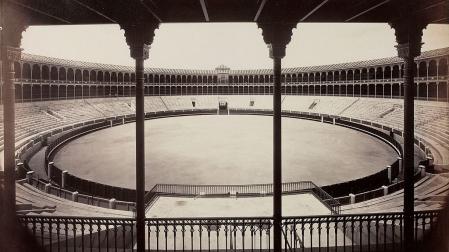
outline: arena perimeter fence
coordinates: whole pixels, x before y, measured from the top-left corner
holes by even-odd
[[[76,199],[84,203],[106,207],[110,207],[110,200],[114,199],[114,206],[119,209],[129,210],[134,208],[135,196],[135,190],[107,185],[79,178],[63,171],[53,164],[51,170],[51,176],[49,180],[52,184],[48,185],[46,179],[32,177],[29,181],[41,189],[46,189],[51,193],[69,199],[74,199],[73,193],[76,192]],[[27,144],[23,144],[17,158],[23,161],[23,167],[18,169],[18,178],[23,178],[28,170],[27,160],[44,145],[48,144],[45,155],[47,164],[51,161],[58,148],[73,139],[93,131],[135,121],[135,115],[128,115],[106,118],[68,126],[41,135],[32,139]],[[395,161],[391,166],[390,179],[388,177],[388,168],[366,177],[346,182],[322,187],[317,193],[323,191],[332,197],[336,197],[340,204],[347,204],[352,203],[349,194],[354,194],[355,202],[366,200],[384,195],[384,190],[383,186],[388,185],[388,194],[403,188],[403,181],[391,184],[390,180],[395,178],[399,175],[399,162]],[[403,135],[400,131],[374,123],[348,118],[305,112],[283,111],[283,116],[319,121],[348,127],[368,133],[381,139],[392,146],[400,156],[403,147],[393,138],[395,134]],[[194,110],[181,110],[154,112],[146,113],[146,119],[153,119],[176,116],[184,116],[202,114],[216,114],[217,109],[196,109]],[[243,185],[230,188],[225,192],[221,191],[221,195],[229,195],[233,194],[243,196],[245,195],[245,190],[253,190],[248,195],[254,195],[269,194],[269,189],[256,187],[260,185]],[[272,115],[272,110],[242,109],[229,109],[230,114],[241,114]],[[206,196],[214,190],[218,191],[224,189],[216,185],[208,187],[212,189],[197,191],[197,196],[202,195]],[[429,154],[429,149],[415,138],[415,143]],[[183,194],[189,194],[190,186],[185,186]],[[146,199],[153,197],[150,190],[146,195]],[[415,176],[416,180],[420,178],[419,171]],[[147,205],[151,204],[151,200],[146,200]],[[324,200],[331,202],[324,195]],[[394,132],[390,135],[384,132]],[[332,210],[333,203],[329,203]],[[290,192],[285,189],[285,193]]]
[[[334,251],[404,251],[404,213],[375,213],[369,214],[283,217],[281,223],[283,244],[282,251],[289,252]],[[273,220],[269,217],[231,217],[227,218],[145,218],[145,239],[146,251],[273,251]],[[137,240],[135,219],[130,218],[72,217],[54,216],[18,216],[20,222],[46,251],[134,251]],[[414,224],[414,248],[418,251],[424,251],[435,234],[436,223],[439,215],[439,211],[418,211],[413,214]]]

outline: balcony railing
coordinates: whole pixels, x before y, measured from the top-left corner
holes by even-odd
[[[379,213],[373,214],[314,216],[284,217],[282,221],[283,238],[283,251],[403,251],[403,213]],[[250,217],[236,218],[191,218],[145,219],[146,230],[145,241],[147,251],[273,251],[273,219],[265,217]],[[77,217],[37,216],[19,216],[20,222],[29,229],[40,245],[48,251],[130,251],[135,248],[136,236],[135,220],[130,218],[99,218]],[[426,236],[434,229],[438,214],[438,211],[414,212],[414,227],[416,248],[422,246]]]

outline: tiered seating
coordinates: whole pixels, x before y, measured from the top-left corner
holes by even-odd
[[[54,128],[94,119],[135,113],[135,98],[109,98],[25,103],[16,105],[16,140],[18,141],[32,135]],[[361,119],[371,121],[401,129],[403,125],[403,111],[402,100],[344,97],[282,96],[282,109],[335,115]],[[415,108],[416,135],[433,146],[433,152],[437,155],[436,162],[448,164],[449,136],[449,107],[447,103],[436,102],[416,101]],[[172,110],[217,108],[219,100],[227,101],[230,108],[265,109],[272,109],[272,96],[211,96],[176,96],[164,97],[154,96],[145,98],[145,112]],[[65,215],[84,213],[88,215],[100,210],[99,215],[104,215],[106,210],[90,207],[48,195],[27,185],[18,185],[17,203],[24,212],[52,212]],[[449,189],[449,175],[442,175],[428,176],[415,184],[416,201],[416,209],[434,209],[440,207]],[[364,202],[344,207],[342,211],[348,213],[386,211],[402,211],[402,190],[390,195]],[[3,132],[3,114],[0,112],[0,132]],[[0,146],[3,146],[3,134],[0,134]],[[195,107],[191,104],[195,100]],[[110,214],[122,214],[116,212]]]
[[[445,174],[433,175],[429,174],[416,183],[415,184],[415,210],[433,210],[442,208],[445,203],[445,199],[449,194],[449,174]],[[381,197],[354,204],[342,206],[342,213],[357,213],[380,212],[394,212],[403,210],[403,189],[383,197]]]
[[[192,102],[192,101],[194,98],[195,97],[185,96],[164,96],[166,97],[161,97],[161,98],[169,110],[177,110],[192,109],[194,108]]]

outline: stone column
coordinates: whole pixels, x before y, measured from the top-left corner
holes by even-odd
[[[144,60],[149,59],[149,49],[154,37],[154,31],[158,28],[159,24],[126,24],[120,26],[125,32],[126,41],[130,48],[130,54],[133,59],[135,59],[136,67],[136,135],[136,221],[137,243],[137,251],[141,252],[145,251],[145,204],[144,200],[145,192],[145,140],[144,123],[145,119],[144,104]]]
[[[16,167],[15,158],[15,90],[14,83],[15,77],[14,62],[21,60],[21,50],[20,48],[22,33],[26,28],[25,21],[19,16],[12,17],[3,12],[2,22],[0,50],[1,49],[0,58],[2,62],[2,69],[3,87],[2,98],[3,102],[4,152],[4,161],[3,165],[4,173],[4,189],[3,200],[6,217],[10,213],[15,215],[15,171]]]
[[[292,34],[292,29],[296,27],[296,23],[258,23],[259,28],[261,28],[263,37],[265,42],[268,46],[269,50],[269,55],[273,60],[274,83],[273,106],[273,226],[274,236],[273,240],[274,244],[274,251],[281,251],[282,247],[282,229],[281,225],[282,217],[282,171],[281,126],[281,104],[282,100],[281,93],[281,61],[286,53],[286,46],[290,41]]]
[[[395,29],[396,40],[398,44],[396,47],[398,52],[398,56],[404,60],[404,92],[403,96],[404,102],[404,143],[403,158],[404,184],[404,237],[405,251],[413,251],[414,231],[414,183],[413,179],[414,171],[414,88],[414,77],[416,73],[414,71],[414,58],[421,54],[421,49],[422,31],[427,25],[420,23],[412,17],[405,18],[395,23],[390,23],[391,27]],[[403,6],[405,11],[407,6]]]

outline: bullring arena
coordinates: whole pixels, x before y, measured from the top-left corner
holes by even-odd
[[[183,0],[95,1],[87,0],[43,1],[0,0],[0,105],[2,112],[0,119],[0,251],[130,251],[273,251],[277,252],[318,251],[449,251],[449,214],[449,52],[447,32],[449,2],[445,0],[275,0]],[[209,22],[216,26],[209,33],[201,31],[196,24]],[[180,32],[164,38],[171,25]],[[124,59],[121,55],[124,48],[123,37],[129,50]],[[260,44],[268,55],[260,58]],[[96,49],[91,48],[99,36],[101,41]],[[98,30],[85,35],[90,25]],[[188,32],[186,23],[195,28]],[[63,31],[56,35],[55,26]]]
[[[270,80],[266,70],[232,70],[220,65],[215,71],[146,69],[145,77],[146,142],[149,146],[146,163],[147,217],[154,218],[233,217],[270,216],[271,189],[270,158],[272,91],[265,83]],[[19,173],[25,177],[16,184],[18,213],[25,215],[133,217],[133,194],[135,173],[133,169],[135,104],[132,71],[124,67],[72,61],[25,54],[16,71],[17,135]],[[400,98],[403,91],[399,82],[401,63],[397,57],[360,62],[283,70],[282,103],[283,118],[284,210],[285,216],[389,212],[402,212],[402,177],[398,166],[401,154],[403,102]],[[417,168],[415,178],[415,210],[436,210],[442,207],[449,183],[449,177],[444,172],[448,167],[448,146],[449,118],[447,75],[448,48],[424,52],[415,62],[421,69],[417,78],[415,160]],[[328,237],[339,243],[352,243],[338,231],[341,237]],[[352,191],[336,188],[344,183],[353,185]],[[423,164],[440,174],[427,173]],[[314,239],[310,234],[303,237],[304,241]]]

